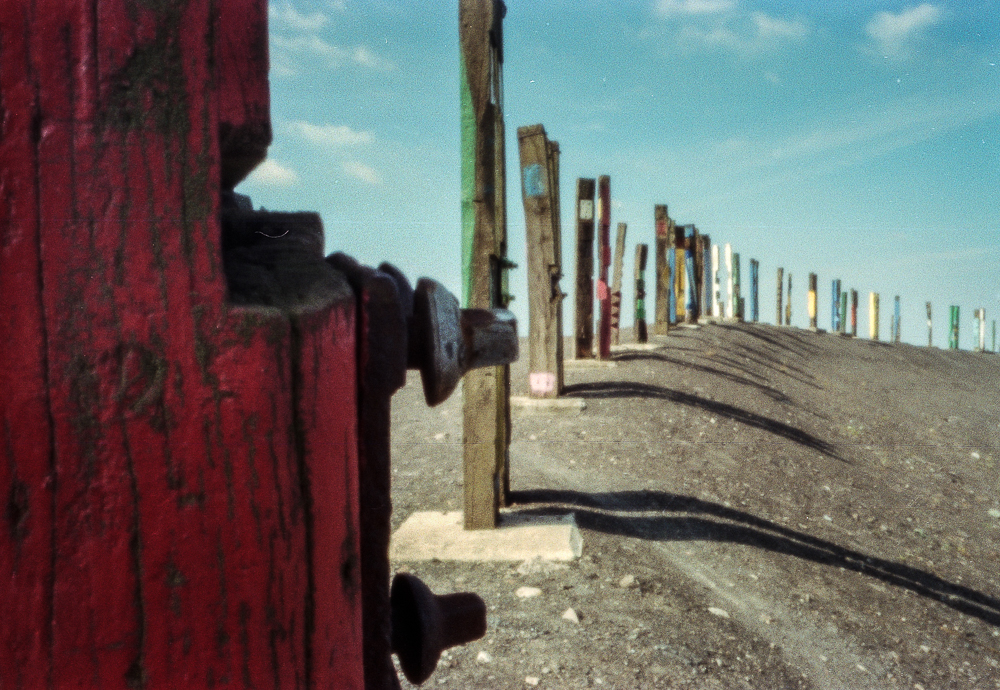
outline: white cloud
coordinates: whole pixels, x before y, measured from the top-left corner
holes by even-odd
[[[683,44],[729,50],[742,56],[747,57],[780,49],[785,43],[803,41],[809,33],[809,26],[801,20],[788,20],[771,16],[761,12],[754,12],[749,17],[733,15],[707,25],[692,22],[679,30],[677,38]]]
[[[271,3],[268,10],[269,20],[273,28],[286,28],[299,31],[312,32],[318,31],[329,22],[329,17],[320,11],[307,15],[301,13],[287,0],[282,3]]]
[[[761,12],[754,12],[752,18],[758,39],[802,39],[808,34],[808,27],[804,22],[797,20],[791,21],[769,16]]]
[[[315,35],[304,35],[289,37],[273,34],[269,37],[272,51],[272,60],[278,62],[282,70],[282,74],[293,74],[298,72],[294,65],[313,58],[324,59],[329,67],[338,68],[349,62],[364,67],[385,71],[395,69],[395,64],[390,60],[380,57],[364,46],[357,46],[353,48],[344,48],[330,43]]]
[[[943,17],[943,12],[939,7],[928,3],[924,3],[918,6],[909,8],[897,14],[887,11],[877,12],[867,26],[866,31],[875,42],[881,53],[889,57],[902,58],[908,57],[914,43],[919,40],[926,29],[940,22]]]
[[[272,159],[268,158],[253,171],[248,178],[248,181],[265,186],[274,187],[287,187],[293,185],[298,182],[299,178],[298,174],[293,170],[284,166]]]
[[[662,17],[667,17],[689,15],[706,15],[724,13],[734,8],[736,3],[731,0],[658,0],[655,7],[655,12]]]
[[[355,161],[344,161],[342,170],[350,176],[373,185],[380,185],[382,182],[382,178],[374,168],[365,164]]]
[[[330,124],[318,125],[303,121],[297,121],[290,124],[290,130],[309,143],[330,147],[348,147],[368,144],[374,141],[373,133],[366,131],[357,131],[346,125],[336,125]]]

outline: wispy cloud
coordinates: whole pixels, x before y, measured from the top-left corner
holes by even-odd
[[[253,171],[248,178],[249,182],[269,187],[288,187],[296,184],[299,180],[298,174],[293,170],[283,165],[272,159],[268,158]]]
[[[741,10],[736,3],[729,0],[658,0],[652,9],[655,15],[673,26],[675,32],[672,40],[691,49],[702,49],[706,47],[735,53],[743,57],[749,57],[777,50],[789,43],[803,41],[811,30],[806,21],[775,16],[759,11],[749,12]]]
[[[350,176],[372,185],[380,185],[382,182],[382,178],[376,170],[367,164],[355,161],[345,161],[342,166],[345,173]]]
[[[899,59],[905,59],[911,56],[916,43],[921,39],[927,29],[943,20],[943,13],[940,7],[927,3],[908,8],[898,13],[883,11],[876,13],[866,27],[866,33],[874,40],[877,50],[884,56]]]
[[[372,143],[374,139],[372,132],[355,130],[346,125],[335,125],[331,124],[319,125],[304,121],[297,121],[289,124],[289,130],[302,139],[310,143],[323,146],[336,148],[351,147]]]
[[[395,69],[396,65],[390,60],[379,55],[364,45],[342,46],[331,43],[323,37],[322,32],[330,22],[330,15],[318,10],[307,14],[300,11],[288,0],[271,4],[269,9],[272,73],[276,76],[292,76],[313,68],[317,59],[322,61],[324,67],[339,69],[346,65],[354,65],[371,70],[388,71]],[[329,5],[335,10],[343,10],[343,2],[334,2]]]
[[[290,29],[299,31],[314,32],[323,28],[329,21],[329,17],[322,12],[317,11],[307,15],[299,12],[288,0],[282,3],[272,2],[268,9],[269,21],[272,29]]]
[[[731,0],[658,0],[655,6],[655,13],[662,17],[716,14],[726,12],[735,7],[735,3]]]

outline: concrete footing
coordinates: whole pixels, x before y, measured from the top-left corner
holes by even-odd
[[[575,397],[541,398],[536,398],[524,396],[511,396],[510,403],[513,408],[530,409],[557,410],[574,411],[578,412],[586,408],[586,402],[583,398]]]
[[[389,558],[400,561],[425,561],[434,559],[452,561],[509,561],[516,562],[537,559],[552,561],[571,561],[580,557],[582,550],[582,538],[572,513],[562,516],[523,515],[513,512],[501,512],[499,528],[489,530],[463,530],[463,512],[426,511],[413,513],[392,536]]]

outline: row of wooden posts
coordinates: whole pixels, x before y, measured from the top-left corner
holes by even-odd
[[[509,301],[507,270],[515,266],[507,258],[505,139],[502,95],[503,21],[507,8],[502,0],[459,0],[462,168],[463,302],[472,309],[506,307]],[[526,219],[529,290],[529,385],[533,396],[556,397],[563,389],[562,293],[559,282],[562,277],[558,143],[548,140],[542,125],[518,129],[522,191]],[[706,319],[744,320],[747,303],[750,321],[758,321],[759,262],[750,259],[749,303],[743,298],[739,255],[727,244],[721,247],[693,225],[678,225],[669,217],[666,204],[653,208],[656,229],[653,333],[663,335],[674,325]],[[626,248],[627,224],[618,223],[614,256],[610,244],[610,177],[577,180],[576,208],[576,309],[574,355],[578,360],[595,357],[594,293],[599,301],[596,356],[608,360],[619,337],[623,259]],[[507,366],[470,371],[463,381],[464,523],[467,529],[494,528],[509,494],[510,372]],[[635,249],[635,339],[647,341],[647,295],[645,277],[649,246],[640,243]],[[849,313],[850,335],[857,335],[857,291],[843,291],[835,280],[833,329],[846,334]],[[783,269],[778,269],[776,323],[790,325],[792,274],[788,273],[785,293]],[[870,295],[870,335],[878,339],[878,295]],[[809,324],[816,328],[816,275],[810,275]],[[958,347],[958,307],[953,307],[949,346]],[[985,349],[985,311],[977,310],[980,349]],[[896,297],[891,339],[899,341],[899,301]],[[719,277],[723,260],[727,276],[724,302]],[[597,280],[595,285],[594,246],[597,239]],[[928,335],[930,343],[930,306],[928,302]]]
[[[558,145],[548,140],[541,124],[518,129],[520,147],[528,264],[530,392],[535,397],[558,397],[563,390],[562,292],[558,284],[562,274],[559,207]],[[679,225],[669,216],[667,205],[654,206],[656,242],[654,334],[665,335],[672,326],[720,319],[759,322],[759,261],[750,258],[749,299],[743,296],[740,255],[727,243],[721,247],[693,225]],[[618,223],[614,253],[610,241],[610,177],[602,176],[596,179],[579,178],[576,187],[576,270],[575,359],[611,358],[611,346],[619,343],[623,260],[626,250],[627,223]],[[831,283],[831,332],[858,336],[858,291],[842,289],[840,278]],[[635,341],[647,342],[645,274],[649,247],[641,243],[635,246]],[[792,275],[778,268],[775,323],[791,326]],[[810,330],[818,330],[818,274],[808,274],[807,310]],[[869,293],[869,339],[880,340],[880,294]],[[901,341],[900,298],[897,294],[890,322],[889,343]],[[958,349],[959,307],[952,306],[948,347]],[[979,335],[977,350],[985,350],[985,309],[975,310]],[[932,346],[931,303],[927,302],[928,344]],[[719,273],[725,261],[726,296],[723,300]],[[593,308],[595,292],[600,311],[595,329]],[[598,260],[596,290],[594,263],[595,243]],[[614,265],[610,283],[608,269]]]

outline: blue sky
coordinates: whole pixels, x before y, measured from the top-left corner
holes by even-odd
[[[775,268],[794,274],[793,325],[805,326],[807,273],[819,274],[819,326],[830,327],[830,279],[860,291],[859,334],[867,335],[867,292],[881,293],[881,337],[887,338],[893,296],[901,297],[903,341],[926,344],[925,301],[933,302],[935,345],[946,345],[949,304],[961,305],[963,350],[973,346],[972,310],[985,306],[988,322],[1000,316],[1000,13],[995,1],[898,2],[698,0],[551,0],[509,0],[505,23],[504,104],[507,130],[509,256],[523,268],[512,272],[513,309],[527,334],[524,220],[518,173],[516,127],[542,122],[561,150],[564,322],[567,335],[573,331],[574,198],[576,178],[611,175],[612,227],[627,222],[623,326],[632,325],[632,261],[635,243],[654,244],[653,206],[665,203],[677,223],[693,225],[741,254],[745,277],[750,257],[760,261],[761,320],[774,321]],[[268,159],[237,189],[270,210],[318,210],[324,219],[328,251],[342,250],[371,265],[390,260],[411,277],[434,276],[460,296],[460,192],[457,1],[375,0],[270,0],[272,143]]]

